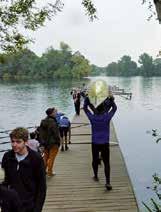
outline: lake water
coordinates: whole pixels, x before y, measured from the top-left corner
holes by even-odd
[[[27,127],[39,125],[41,119],[45,116],[45,112],[46,108],[55,106],[61,111],[65,112],[71,119],[74,114],[74,108],[70,93],[72,87],[78,87],[82,85],[83,82],[88,83],[92,80],[99,79],[104,79],[109,84],[118,86],[133,94],[132,100],[127,100],[121,97],[116,97],[116,102],[118,106],[118,110],[114,118],[114,122],[118,138],[123,155],[125,159],[129,174],[131,178],[136,196],[141,209],[142,211],[142,201],[148,202],[148,201],[153,193],[147,187],[151,186],[152,182],[152,176],[155,172],[161,175],[161,168],[160,164],[161,158],[161,143],[156,144],[155,139],[151,133],[152,129],[158,129],[158,133],[160,133],[161,121],[161,78],[150,78],[134,77],[130,78],[114,77],[92,77],[94,78],[84,79],[80,81],[69,81],[62,80],[46,82],[0,82],[0,131],[8,129],[12,129],[18,126],[22,126]]]

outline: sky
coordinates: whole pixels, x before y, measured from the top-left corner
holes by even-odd
[[[98,19],[90,23],[88,16],[85,15],[85,11],[81,4],[81,0],[64,0],[64,6],[63,11],[59,13],[49,22],[49,21],[40,29],[32,34],[36,43],[30,45],[29,48],[33,50],[39,57],[48,47],[52,46],[56,49],[59,49],[60,43],[62,41],[68,44],[71,48],[73,53],[77,51],[81,52],[91,63],[101,67],[107,66],[110,62],[116,62],[124,55],[130,55],[134,61],[138,61],[140,55],[145,52],[154,57],[155,59],[161,47],[160,37],[161,39],[161,26],[158,21],[153,18],[151,21],[147,21],[150,13],[146,5],[141,4],[142,0],[93,0],[97,9],[97,13]]]

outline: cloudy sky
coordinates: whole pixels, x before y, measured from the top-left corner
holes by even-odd
[[[161,25],[155,20],[147,21],[147,19],[150,14],[146,6],[141,5],[142,0],[93,0],[97,8],[97,15],[99,19],[91,23],[86,15],[85,17],[85,11],[81,5],[81,0],[64,0],[65,5],[63,11],[55,16],[51,22],[46,23],[46,25],[35,33],[33,35],[35,39],[35,43],[29,46],[33,51],[39,55],[41,55],[49,46],[53,46],[55,49],[59,49],[59,45],[61,41],[67,43],[73,51],[79,51],[93,64],[100,66],[105,66],[113,61],[117,61],[124,55],[130,55],[133,60],[137,61],[139,56],[143,53],[146,52],[155,58],[161,48]]]

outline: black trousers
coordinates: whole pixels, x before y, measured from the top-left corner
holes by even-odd
[[[106,179],[106,183],[109,184],[110,182],[110,151],[108,142],[107,144],[93,144],[92,142],[92,159],[93,157],[92,163],[93,171],[96,178],[98,174],[99,157],[99,152],[101,152],[102,159],[104,164],[104,171]]]
[[[75,108],[75,111],[77,115],[80,115],[80,101],[76,101],[74,104]]]
[[[67,138],[67,134],[69,131],[69,127],[59,127],[59,130],[61,138],[65,137],[66,138]]]

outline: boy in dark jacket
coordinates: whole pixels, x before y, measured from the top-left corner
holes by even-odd
[[[46,111],[47,117],[41,121],[41,123],[39,129],[39,135],[40,143],[43,147],[44,145],[44,160],[45,166],[47,173],[48,176],[50,177],[55,175],[55,173],[53,170],[54,162],[60,146],[60,141],[59,128],[56,119],[56,109],[54,108],[48,108]]]
[[[13,189],[17,192],[22,204],[22,212],[41,212],[44,202],[46,194],[46,180],[44,164],[43,160],[39,153],[36,152],[27,147],[28,136],[29,134],[27,129],[23,128],[17,128],[12,131],[10,135],[12,150],[5,153],[2,159],[2,168],[4,169],[5,177],[4,183],[8,186]]]
[[[110,121],[115,113],[117,109],[117,107],[114,101],[114,97],[108,98],[104,101],[103,106],[96,108],[91,104],[89,99],[87,96],[84,101],[84,111],[90,121],[92,130],[92,155],[93,161],[92,159],[92,164],[94,175],[94,180],[97,181],[99,180],[98,177],[99,154],[100,151],[104,164],[104,168],[106,180],[106,185],[105,185],[107,190],[111,190],[112,188],[111,184],[110,183],[110,152],[109,145],[110,125]],[[93,112],[92,112],[87,108],[89,107]]]

